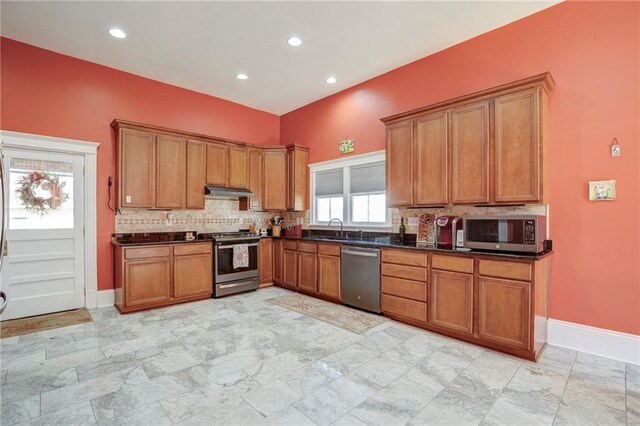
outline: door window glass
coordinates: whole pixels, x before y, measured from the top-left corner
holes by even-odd
[[[16,230],[43,229],[68,229],[74,227],[73,192],[74,180],[72,163],[15,158],[11,158],[9,170],[9,229]]]

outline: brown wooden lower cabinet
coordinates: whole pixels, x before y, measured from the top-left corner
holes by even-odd
[[[381,269],[381,309],[383,314],[397,320],[466,341],[532,360],[537,360],[546,344],[548,277],[549,257],[536,260],[516,259],[502,259],[493,257],[421,252],[397,249],[383,249]],[[277,270],[281,270],[282,285],[331,300],[340,301],[340,252],[338,244],[327,244],[304,241],[297,244],[291,240],[282,240],[275,238],[274,243],[274,282]]]
[[[293,250],[289,250],[285,249],[282,256],[282,284],[287,287],[296,288],[297,286],[297,251]]]
[[[317,292],[317,255],[314,253],[298,252],[298,277],[297,288],[313,293]]]
[[[274,248],[273,239],[269,238],[262,238],[259,242],[258,252],[259,254],[259,281],[260,285],[273,283],[274,279],[273,268],[274,270]]]
[[[530,339],[531,303],[531,283],[504,279],[480,277],[479,282],[479,337],[484,340],[508,346],[527,350],[531,349]]]
[[[276,238],[272,239],[273,243],[273,280],[275,284],[282,284],[283,280],[283,248],[281,239]]]
[[[318,254],[318,293],[325,296],[338,300],[341,300],[341,260],[340,256],[333,256]]]
[[[173,296],[176,298],[187,298],[195,296],[199,296],[210,297],[212,289],[212,258],[211,253],[207,254],[200,254],[179,256],[175,256],[173,263],[174,267],[173,280]]]
[[[474,307],[473,275],[447,271],[433,270],[431,276],[431,291],[429,303],[429,315],[431,324],[440,327],[469,335],[473,334],[473,305]]]
[[[168,305],[185,301],[196,300],[211,297],[212,291],[212,244],[208,243],[197,243],[172,244],[153,246],[132,246],[126,247],[116,246],[115,251],[115,303],[118,309],[123,313]]]
[[[171,261],[170,257],[163,257],[161,258],[151,258],[131,260],[124,262],[124,279],[126,283],[124,290],[124,298],[123,303],[127,309],[139,306],[156,305],[161,305],[170,300],[171,294]]]
[[[381,309],[383,313],[387,313],[396,316],[402,317],[421,322],[426,322],[427,318],[427,305],[423,302],[419,302],[399,297],[383,294],[381,296]]]

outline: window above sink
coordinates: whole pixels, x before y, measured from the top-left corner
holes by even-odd
[[[385,178],[385,159],[384,151],[352,156],[345,159],[333,160],[310,165],[311,189],[312,198],[311,207],[311,227],[326,227],[332,218],[339,218],[343,223],[345,229],[359,229],[364,228],[389,229],[391,225],[391,211],[386,205]]]

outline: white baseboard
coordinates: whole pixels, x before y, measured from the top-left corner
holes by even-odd
[[[559,320],[549,319],[548,324],[548,344],[566,348],[595,355],[609,358],[633,364],[640,365],[640,336],[603,329]]]
[[[115,305],[115,293],[113,289],[109,289],[107,290],[102,290],[97,292],[97,307],[99,308],[111,306]]]

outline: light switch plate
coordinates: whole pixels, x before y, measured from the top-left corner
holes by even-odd
[[[419,218],[417,217],[409,217],[408,220],[408,226],[418,226],[418,222]]]
[[[127,195],[126,198],[126,203],[131,203],[132,199],[133,198],[129,195]]]
[[[613,144],[611,147],[611,156],[613,157],[617,157],[621,155],[621,149],[619,144]]]

